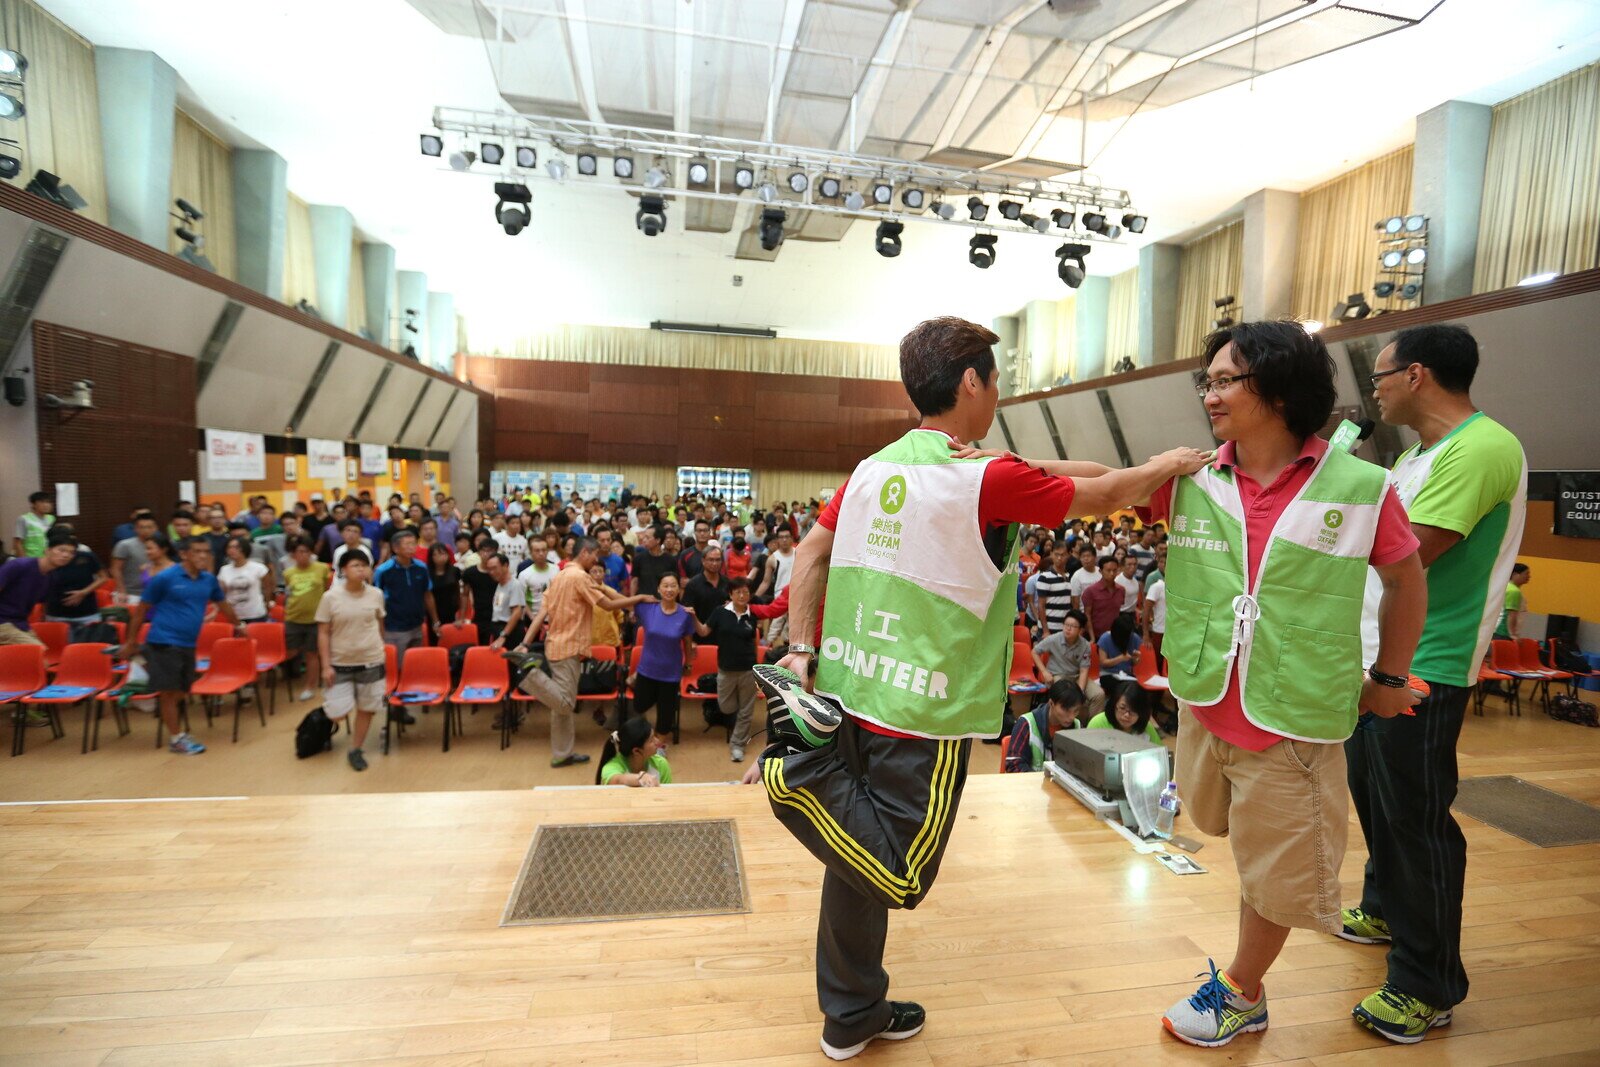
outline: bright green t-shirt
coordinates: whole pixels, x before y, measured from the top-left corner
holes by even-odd
[[[284,569],[283,576],[286,590],[285,621],[300,624],[315,624],[316,612],[328,584],[329,566],[319,561],[313,561],[305,568],[291,567]]]
[[[1089,719],[1086,729],[1117,729],[1110,720],[1108,712],[1102,712]],[[1161,744],[1161,736],[1155,724],[1147,721],[1145,729],[1145,737],[1152,742],[1157,744]]]
[[[1437,558],[1427,570],[1428,616],[1410,671],[1428,682],[1464,687],[1475,685],[1479,668],[1504,605],[1503,596],[1522,536],[1526,509],[1527,464],[1516,436],[1481,412],[1475,412],[1427,450],[1415,444],[1398,458],[1389,477],[1413,525],[1426,525],[1458,533],[1462,538]],[[1383,588],[1375,571],[1369,571],[1363,626],[1364,663],[1373,663],[1377,649],[1377,611]]]
[[[633,773],[624,754],[618,753],[602,766],[600,778],[601,784],[609,784],[615,776]],[[648,768],[653,769],[662,785],[670,784],[672,780],[671,770],[666,757],[658,753],[648,758]]]
[[[1508,621],[1510,613],[1524,610],[1524,595],[1519,587],[1514,584],[1507,582],[1503,605],[1494,635],[1498,639],[1511,640]]]

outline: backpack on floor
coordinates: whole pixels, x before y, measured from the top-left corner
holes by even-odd
[[[84,627],[77,640],[71,643],[101,643],[114,646],[119,645],[121,641],[115,628],[106,622],[97,622]]]
[[[1569,694],[1563,693],[1552,696],[1549,702],[1548,713],[1553,719],[1591,727],[1600,727],[1600,711],[1593,705]]]
[[[320,705],[306,714],[297,727],[295,741],[297,758],[303,759],[319,753],[331,750],[331,742],[335,726]]]
[[[612,660],[583,659],[578,682],[578,695],[597,695],[618,692],[618,664]]]

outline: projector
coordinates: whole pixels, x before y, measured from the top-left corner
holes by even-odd
[[[1171,771],[1168,750],[1143,738],[1112,730],[1061,730],[1052,737],[1052,755],[1058,768],[1106,801],[1115,803],[1122,823],[1142,836],[1150,836],[1156,824],[1157,802]]]

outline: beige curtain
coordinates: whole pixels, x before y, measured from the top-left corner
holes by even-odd
[[[1495,106],[1491,122],[1475,269],[1474,292],[1482,292],[1513,285],[1532,274],[1547,272],[1567,273],[1600,266],[1600,64],[1593,64]]]
[[[472,354],[560,361],[799,374],[872,379],[899,380],[898,349],[894,346],[782,338],[775,339],[672,333],[646,329],[577,325],[567,325],[505,342],[470,337]],[[291,258],[294,222],[291,209]],[[286,300],[296,300],[286,289]]]
[[[1190,358],[1199,354],[1202,340],[1211,330],[1216,313],[1213,301],[1224,296],[1239,296],[1242,279],[1242,248],[1243,224],[1242,220],[1225,225],[1184,245],[1180,257],[1177,317],[1174,359]]]
[[[820,494],[825,490],[834,491],[850,476],[848,471],[757,471],[752,472],[752,496],[759,506],[766,507],[780,500],[788,503],[797,500],[804,504],[814,499],[820,500]]]
[[[1112,276],[1109,290],[1106,347],[1107,370],[1125,357],[1138,362],[1139,335],[1138,301],[1139,281],[1138,267]]]
[[[1079,372],[1077,354],[1076,308],[1076,293],[1057,301],[1055,319],[1055,341],[1052,353],[1047,354],[1051,362],[1051,370],[1047,386],[1054,386],[1063,374],[1070,375],[1075,382],[1084,377]],[[1037,353],[1034,358],[1042,358]]]
[[[292,306],[303,298],[315,306],[317,300],[315,264],[309,204],[290,193],[288,199],[283,298],[284,302]]]
[[[1371,292],[1378,270],[1378,232],[1373,224],[1387,217],[1406,214],[1410,208],[1414,148],[1408,145],[1300,194],[1298,239],[1291,305],[1296,318],[1326,320],[1332,308],[1354,292]]]
[[[676,466],[611,464],[596,464],[585,462],[573,462],[526,458],[520,461],[496,460],[496,470],[543,470],[547,475],[553,471],[580,473],[608,473],[621,475],[625,485],[632,485],[645,494],[669,498],[676,495],[677,471]]]
[[[368,327],[366,304],[364,266],[361,253],[362,242],[357,236],[352,243],[347,322],[347,327],[350,332],[358,334]],[[379,335],[374,330],[374,337]]]
[[[184,199],[204,213],[204,219],[190,227],[205,237],[203,252],[223,277],[236,278],[236,240],[232,159],[232,148],[206,130],[180,109],[175,114],[171,184],[171,197]],[[176,255],[184,249],[185,243],[172,232],[169,236],[169,251]]]
[[[97,88],[92,46],[29,0],[0,0],[0,47],[21,53],[29,62],[22,94],[26,113],[20,121],[7,124],[0,134],[19,140],[22,169],[18,184],[24,184],[37,169],[55,173],[88,202],[79,214],[104,224],[108,219]],[[18,151],[14,146],[0,146],[8,155]]]

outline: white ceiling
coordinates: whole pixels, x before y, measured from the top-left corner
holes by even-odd
[[[395,245],[400,269],[426,271],[432,289],[454,293],[475,350],[487,351],[547,325],[566,322],[643,326],[655,319],[771,325],[783,335],[892,343],[916,320],[949,312],[981,321],[1066,292],[1055,276],[1055,238],[1003,235],[995,268],[979,272],[966,263],[967,230],[912,223],[899,259],[875,256],[870,225],[858,224],[839,242],[787,242],[774,263],[734,259],[742,218],[728,234],[684,232],[682,203],[669,205],[667,233],[648,240],[633,227],[634,201],[611,184],[534,183],[533,222],[514,239],[494,225],[491,174],[456,174],[416,151],[436,105],[494,109],[513,104],[586,114],[565,41],[549,38],[559,20],[528,13],[559,6],[599,19],[669,24],[686,0],[513,0],[505,24],[520,41],[507,50],[468,32],[486,23],[470,0],[242,0],[208,5],[175,28],[164,0],[41,0],[42,5],[96,45],[153,49],[178,70],[184,106],[234,144],[269,147],[287,158],[289,188],[308,202],[346,205],[364,236]],[[1062,76],[1034,4],[1016,0],[924,0],[909,16],[872,122],[859,125],[865,150],[916,156],[943,131],[951,143],[1003,154],[1030,148],[1034,157],[1086,164],[1105,184],[1128,189],[1150,228],[1118,247],[1097,246],[1087,263],[1092,274],[1111,274],[1137,264],[1137,246],[1201,228],[1259,187],[1301,190],[1412,140],[1414,115],[1449,98],[1492,103],[1600,57],[1600,4],[1592,0],[1447,0],[1419,25],[1164,107],[1088,124],[1048,111],[1062,100],[1042,88]],[[696,42],[687,101],[675,96],[674,39],[670,34],[589,25],[593,97],[611,121],[669,124],[686,109],[690,130],[761,135],[771,71],[749,46]],[[693,0],[686,15],[697,31],[770,41],[795,28],[802,46],[869,56],[880,47],[895,0]],[[776,114],[774,136],[816,145],[845,134],[837,117],[847,65],[797,53]],[[909,67],[971,68],[994,32],[971,21],[994,21],[1026,9],[991,70],[1022,82],[976,79],[965,112],[956,106],[963,80]],[[1148,70],[1143,52],[1129,52],[1108,88],[1136,83]],[[1414,15],[1427,9],[1424,0],[1381,0]],[[1115,0],[1117,13],[1153,7],[1153,0]],[[1263,0],[1263,20],[1287,4]],[[1116,98],[1094,106],[1118,115]],[[1233,0],[1188,0],[1234,7]]]

